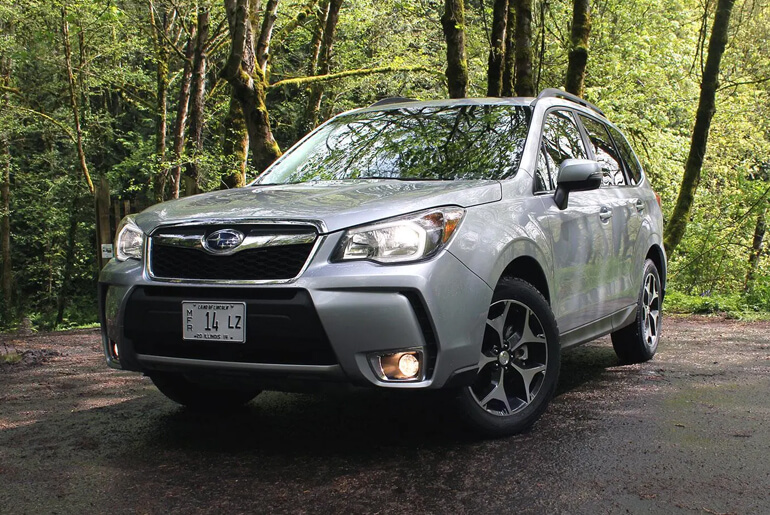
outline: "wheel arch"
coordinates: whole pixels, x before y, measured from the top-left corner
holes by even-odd
[[[551,305],[551,298],[548,281],[545,273],[539,262],[533,257],[529,255],[521,255],[512,260],[502,272],[501,278],[514,278],[523,280],[531,284],[541,293],[549,305]]]
[[[667,269],[667,265],[665,253],[660,245],[656,244],[652,244],[648,250],[645,258],[652,260],[658,270],[660,277],[662,289],[663,297],[665,297]]]

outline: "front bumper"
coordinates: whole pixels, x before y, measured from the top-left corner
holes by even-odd
[[[239,285],[163,283],[150,280],[139,261],[109,262],[100,275],[99,289],[103,344],[110,367],[149,373],[158,370],[246,375],[278,386],[296,380],[325,380],[397,388],[437,388],[464,383],[474,376],[492,290],[449,252],[444,251],[429,261],[388,267],[369,262],[329,263],[327,258],[334,248],[340,235],[325,236],[313,260],[298,279],[286,284]],[[201,343],[182,340],[182,300],[229,300],[247,302],[247,343]],[[407,348],[423,348],[426,358],[426,373],[422,381],[392,382],[379,379],[371,364],[370,355]],[[114,356],[113,345],[117,346],[119,359]]]

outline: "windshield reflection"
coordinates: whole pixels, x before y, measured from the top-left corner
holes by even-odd
[[[315,181],[362,179],[433,180],[467,180],[508,178],[516,172],[524,146],[530,119],[529,106],[466,105],[462,106],[427,107],[354,113],[340,117],[323,127],[300,146],[287,155],[258,179],[254,184],[279,184]]]

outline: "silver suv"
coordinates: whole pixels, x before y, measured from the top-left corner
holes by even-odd
[[[427,100],[391,99],[337,116],[303,139],[246,188],[198,195],[157,205],[121,221],[116,240],[116,256],[100,275],[100,308],[104,348],[109,366],[145,373],[168,398],[191,407],[224,407],[245,404],[264,389],[314,388],[326,380],[391,389],[443,389],[453,393],[460,413],[481,433],[496,436],[525,431],[543,413],[557,386],[561,350],[609,334],[622,362],[639,362],[651,359],[659,342],[666,269],[660,204],[625,137],[593,105],[557,90],[545,90],[538,98]]]

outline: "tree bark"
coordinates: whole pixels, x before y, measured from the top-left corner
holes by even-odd
[[[591,27],[590,10],[590,0],[573,0],[573,17],[571,33],[571,50],[568,56],[568,65],[565,83],[565,90],[582,98],[584,91],[585,74],[588,56],[588,45]]]
[[[11,255],[10,202],[10,179],[11,159],[8,142],[2,140],[2,158],[3,162],[2,181],[0,185],[0,194],[2,198],[2,218],[0,221],[0,245],[2,248],[2,283],[3,313],[7,321],[12,311],[12,297],[13,275]]]
[[[502,92],[504,64],[506,49],[506,40],[508,9],[508,0],[494,0],[492,27],[490,37],[490,50],[488,60],[487,83],[487,96],[492,97],[499,97]]]
[[[323,0],[316,12],[316,21],[314,26],[311,44],[311,52],[306,71],[306,76],[313,76],[317,74],[324,29],[328,17],[329,7],[329,0]],[[317,117],[313,113],[312,107],[314,104],[311,98],[313,89],[308,88],[308,105],[303,115],[300,119],[297,128],[297,134],[296,139],[298,140],[314,128],[314,119]]]
[[[762,254],[762,250],[766,229],[766,209],[763,209],[758,216],[753,237],[751,253],[750,253],[747,273],[744,288],[744,292],[749,292],[753,286],[753,282],[759,263]]]
[[[515,92],[517,96],[535,96],[532,67],[532,0],[511,0],[516,6],[515,62],[516,71]]]
[[[273,138],[269,115],[265,102],[265,95],[268,84],[262,70],[257,64],[255,53],[252,26],[250,19],[249,0],[224,0],[226,8],[231,36],[231,49],[223,72],[224,76],[233,88],[233,94],[241,106],[249,136],[249,150],[253,167],[262,171],[281,155],[281,150]]]
[[[2,204],[2,215],[0,219],[0,243],[2,262],[2,279],[0,283],[2,288],[3,310],[4,320],[9,320],[12,310],[12,297],[13,275],[11,256],[10,223],[10,176],[11,166],[10,143],[10,135],[4,131],[0,131],[0,159],[2,163],[2,183],[0,183],[0,193]],[[0,84],[6,88],[10,88],[11,74],[11,59],[0,53]],[[10,102],[8,90],[2,95],[2,107],[7,108]],[[10,32],[10,27],[0,22],[0,28]]]
[[[179,163],[183,154],[185,145],[185,130],[189,105],[192,76],[192,60],[194,52],[195,30],[190,35],[186,44],[185,55],[186,59],[184,65],[180,85],[177,113],[175,118],[173,149],[175,159],[178,163],[171,169],[171,194],[172,198],[179,198],[182,166]]]
[[[514,94],[515,70],[515,31],[516,17],[515,0],[509,0],[506,25],[508,29],[506,32],[505,45],[504,67],[502,81],[502,97],[512,97]]]
[[[730,17],[735,0],[718,0],[714,22],[709,42],[706,63],[701,83],[701,90],[691,144],[677,201],[670,219],[664,230],[664,245],[669,256],[673,254],[684,235],[697,188],[707,147],[707,142],[711,121],[715,112],[715,98],[718,82],[721,59],[727,43]]]
[[[324,75],[329,74],[331,67],[331,56],[342,0],[330,0],[328,6],[325,10],[326,16],[320,47],[317,59],[317,66],[314,75]],[[318,125],[321,102],[323,97],[324,87],[320,83],[311,85],[306,114],[306,123],[307,133]]]
[[[223,153],[230,163],[223,172],[222,177],[221,189],[226,189],[238,187],[242,187],[245,183],[248,156],[249,138],[245,120],[239,102],[231,95],[228,112],[224,121],[224,130]]]
[[[65,65],[69,87],[70,104],[72,109],[76,135],[76,145],[80,167],[90,192],[94,194],[95,190],[90,175],[87,164],[83,144],[83,136],[80,121],[80,117],[76,93],[76,86],[73,72],[71,47],[69,37],[69,30],[66,6],[61,7],[62,21],[61,30],[65,56]]]
[[[266,78],[269,78],[268,67],[270,44],[271,38],[277,15],[278,0],[268,0],[265,10],[262,27],[260,33],[256,48],[256,54],[257,64],[261,69]]]
[[[168,21],[168,9],[163,12],[160,25],[155,21],[156,13],[152,1],[149,0],[150,22],[153,35],[153,46],[155,51],[156,67],[156,122],[155,127],[156,159],[160,167],[153,180],[154,196],[157,202],[165,200],[165,193],[168,171],[163,165],[166,153],[167,111],[169,80],[169,63],[170,53],[167,42],[164,36],[168,35],[169,26]]]
[[[200,192],[199,181],[199,170],[198,159],[203,147],[203,135],[207,57],[207,48],[209,33],[209,9],[202,6],[197,15],[197,35],[193,56],[189,116],[189,133],[188,144],[189,150],[188,154],[192,156],[189,165],[185,167],[185,195],[189,196]]]
[[[464,0],[445,0],[444,13],[441,20],[447,46],[447,61],[446,76],[450,98],[465,98],[467,90],[468,75],[465,39]]]
[[[57,313],[55,325],[57,327],[62,324],[65,307],[68,294],[71,288],[72,279],[72,275],[74,267],[77,229],[78,225],[77,214],[77,204],[78,196],[73,194],[72,205],[69,212],[70,220],[67,236],[67,241],[65,253],[65,263],[62,276],[62,281],[57,298]]]

